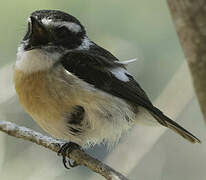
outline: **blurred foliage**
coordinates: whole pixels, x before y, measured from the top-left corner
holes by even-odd
[[[19,43],[23,37],[27,27],[26,21],[31,12],[41,9],[56,9],[64,11],[71,14],[79,19],[86,28],[88,33],[89,38],[110,51],[121,60],[137,58],[139,60],[127,67],[153,100],[162,93],[161,92],[181,64],[184,60],[178,41],[165,0],[157,0],[153,1],[149,0],[106,0],[102,1],[92,0],[40,0],[30,1],[32,0],[1,1],[0,12],[0,66],[15,62],[17,48]],[[72,179],[89,179],[90,171],[85,168],[77,168],[70,171],[65,170],[61,164],[61,159],[53,154],[44,149],[26,142],[9,137],[0,136],[0,143],[4,144],[6,148],[3,160],[1,160],[1,156],[2,150],[0,154],[0,167],[2,162],[4,163],[2,171],[0,170],[0,179],[5,180],[20,180],[24,179],[31,180],[35,179],[66,180],[69,176]],[[175,150],[174,145],[176,143],[175,138],[173,143],[163,138],[164,143],[156,145],[147,157],[138,166],[136,172],[131,175],[132,179],[162,179],[162,175],[166,179],[180,179],[185,175],[172,176],[173,171],[168,168],[176,166],[175,172],[185,171],[183,163],[179,166],[175,164],[176,152],[180,146],[185,151],[189,145],[183,147],[180,144]],[[34,121],[32,121],[19,105],[15,96],[6,102],[0,104],[0,109],[4,114],[5,120],[15,121],[19,124],[26,125],[36,130],[41,131]],[[92,150],[93,155],[101,159],[105,158],[106,153],[104,149],[97,147],[96,151]],[[171,152],[170,149],[174,151],[170,160],[173,164],[168,161],[167,152]],[[190,116],[190,125],[192,130],[193,119]],[[199,118],[200,112],[193,109],[195,117],[197,112]],[[195,154],[194,147],[192,152]],[[195,166],[198,163],[196,159]],[[192,154],[186,155],[185,158]],[[202,158],[199,156],[198,161]],[[189,179],[189,175],[185,179]],[[135,177],[138,173],[138,178]],[[198,107],[196,103],[196,110]],[[165,168],[169,169],[167,172]],[[183,152],[179,156],[185,153]]]

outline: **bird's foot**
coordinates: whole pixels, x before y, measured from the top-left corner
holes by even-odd
[[[70,168],[78,166],[79,165],[75,162],[77,161],[73,161],[69,159],[68,164],[69,164],[69,168],[67,165],[66,155],[70,153],[75,149],[80,149],[80,146],[78,144],[71,142],[67,143],[66,143],[63,145],[62,146],[58,152],[57,155],[61,155],[63,159],[62,160],[65,168],[70,169]]]

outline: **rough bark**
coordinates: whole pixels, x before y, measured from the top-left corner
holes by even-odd
[[[192,76],[194,86],[199,102],[202,111],[206,122],[206,1],[204,0],[167,0],[168,4],[176,29],[178,35],[180,40],[180,43],[182,47],[190,69]]]
[[[2,131],[8,134],[17,138],[21,138],[32,142],[45,147],[55,152],[58,152],[60,148],[64,143],[63,141],[57,140],[53,138],[45,136],[39,133],[25,127],[22,127],[10,122],[4,121],[0,121],[0,131]],[[103,176],[108,180],[129,180],[121,174],[110,167],[104,164],[98,160],[92,157],[83,151],[81,150],[75,149],[69,154],[67,154],[67,157],[72,159],[76,161],[78,165],[83,165],[95,172],[98,173]]]

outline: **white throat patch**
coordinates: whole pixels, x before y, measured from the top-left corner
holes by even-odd
[[[24,45],[20,45],[18,49],[17,56],[16,64],[15,65],[16,69],[20,70],[26,73],[31,73],[33,72],[45,70],[50,68],[55,62],[56,61],[52,59],[47,55],[40,50],[38,49],[31,50],[29,51],[24,51],[23,46]]]

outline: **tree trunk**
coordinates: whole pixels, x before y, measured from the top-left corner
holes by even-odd
[[[206,123],[206,1],[204,0],[167,0],[170,10],[180,41],[182,47],[190,69],[192,76],[194,86],[200,105],[202,111],[204,116],[204,118]],[[187,91],[187,89],[184,90]]]

